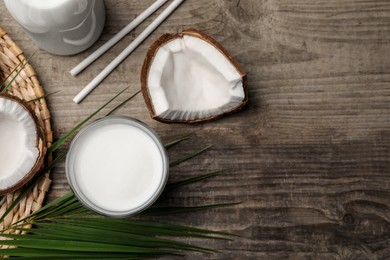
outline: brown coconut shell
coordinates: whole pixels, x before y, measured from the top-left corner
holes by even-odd
[[[44,131],[38,122],[38,119],[34,113],[30,108],[29,104],[27,102],[9,94],[4,93],[0,93],[0,98],[7,99],[17,103],[24,108],[26,112],[28,112],[33,119],[35,124],[36,132],[36,141],[37,139],[36,145],[39,152],[39,155],[36,160],[34,165],[28,173],[14,185],[9,187],[5,189],[0,190],[0,196],[17,190],[30,181],[34,176],[36,174],[43,168],[46,153],[46,149],[44,145],[46,140],[45,139]]]
[[[179,33],[171,34],[163,34],[150,46],[145,58],[141,72],[141,90],[147,107],[152,118],[158,121],[166,123],[196,123],[214,120],[221,117],[234,113],[241,109],[246,105],[248,101],[247,80],[247,75],[238,63],[230,54],[221,44],[211,37],[195,29],[187,29]],[[161,47],[167,43],[178,38],[182,38],[186,35],[196,37],[203,40],[207,42],[213,46],[223,54],[231,63],[235,67],[237,71],[240,75],[242,79],[245,96],[244,100],[239,105],[232,109],[221,114],[214,115],[206,118],[190,120],[171,120],[162,118],[156,115],[152,101],[149,91],[147,79],[148,79],[149,72],[155,56],[160,47]]]

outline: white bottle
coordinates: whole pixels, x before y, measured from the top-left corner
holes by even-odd
[[[13,17],[25,30],[38,47],[50,53],[60,55],[72,55],[83,51],[92,45],[99,37],[103,29],[105,21],[105,10],[103,0],[4,0],[6,6]]]

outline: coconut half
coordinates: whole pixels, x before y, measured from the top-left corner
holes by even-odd
[[[143,95],[152,118],[164,122],[175,122],[194,123],[214,119],[241,109],[248,102],[246,87],[247,79],[245,73],[234,59],[220,44],[210,37],[194,29],[190,29],[176,34],[164,34],[150,47],[144,62],[141,75],[141,82]]]
[[[43,148],[44,137],[42,128],[39,126],[37,118],[28,108],[28,104],[16,97],[6,94],[1,93],[0,96],[0,194],[8,193],[16,190],[29,181],[41,168],[43,164],[45,152]]]

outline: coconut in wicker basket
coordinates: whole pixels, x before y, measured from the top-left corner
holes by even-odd
[[[50,163],[51,157],[45,155],[53,140],[49,111],[46,103],[44,91],[37,77],[36,73],[18,46],[9,36],[4,29],[0,28],[0,81],[2,82],[0,99],[1,139],[0,180],[0,193],[3,194],[1,201],[0,214],[1,219],[0,228],[4,233],[16,233],[20,231],[6,230],[9,226],[28,216],[42,207],[43,202],[51,182],[48,171],[42,172],[43,167]],[[15,200],[19,200],[11,211],[5,214],[9,207],[14,204]],[[26,183],[34,181],[30,189],[26,190]],[[34,180],[34,176],[39,172],[40,178]],[[22,197],[18,197],[22,193],[27,193]],[[29,224],[24,227],[29,228]]]

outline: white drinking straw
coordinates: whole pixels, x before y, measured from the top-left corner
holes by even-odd
[[[70,74],[74,76],[78,74],[98,58],[114,45],[125,36],[140,24],[158,9],[165,3],[169,0],[157,0],[148,8],[125,27],[113,37],[98,49],[86,58],[79,64],[71,70],[70,69]]]
[[[145,29],[125,50],[124,50],[108,65],[81,91],[77,94],[73,100],[76,104],[80,102],[106,77],[130,54],[135,50],[138,45],[144,41],[168,16],[185,0],[175,0]]]

